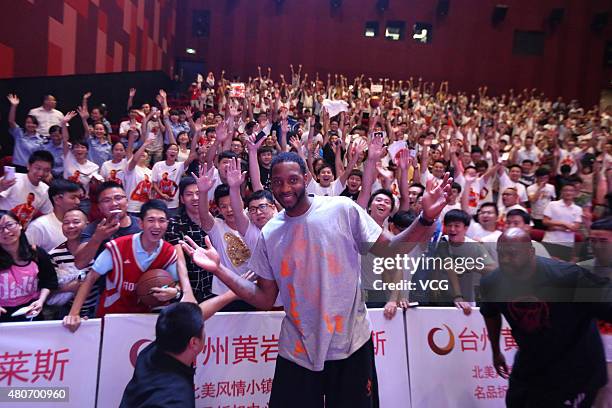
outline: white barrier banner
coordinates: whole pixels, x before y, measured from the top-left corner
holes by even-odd
[[[465,316],[462,311],[454,308],[421,308],[407,310],[406,317],[410,379],[413,405],[417,407],[456,407],[460,408],[475,407],[504,407],[508,383],[498,375],[493,365],[491,348],[484,321],[477,308],[473,309],[471,315]],[[513,365],[514,355],[518,348],[511,334],[510,329],[504,319],[500,339],[500,346],[509,367]]]
[[[205,330],[206,337],[204,349],[198,358],[195,379],[195,388],[196,407],[203,408],[233,405],[257,408],[267,407],[278,350],[278,336],[284,312],[253,312],[251,313],[218,313],[206,321]],[[156,315],[117,315],[105,316],[99,391],[98,407],[118,406],[125,388],[132,376],[138,352],[145,348],[155,337],[155,329]]]
[[[241,406],[252,408],[263,408],[268,406],[278,349],[278,337],[284,312],[253,312],[249,313],[218,313],[208,320],[205,327],[206,340],[203,352],[198,358],[195,379],[196,408],[209,408]],[[107,315],[105,319],[100,376],[98,407],[118,406],[124,389],[132,376],[137,354],[155,338],[154,328],[157,315]],[[382,408],[409,407],[409,393],[403,322],[400,312],[390,321],[384,319],[382,309],[369,311],[374,328],[373,335],[381,403]]]
[[[403,315],[400,308],[391,321],[384,317],[384,309],[370,309],[368,313],[372,324],[372,336],[375,353],[375,361],[378,379],[380,408],[410,408],[410,386],[408,376],[408,364],[407,359]]]
[[[95,400],[101,330],[101,319],[94,319],[83,322],[77,333],[72,333],[62,326],[62,321],[11,323],[0,324],[0,388],[9,387],[22,390],[17,394],[1,395],[0,407],[18,407],[34,406],[42,408],[49,407],[94,407]],[[60,390],[48,392],[52,387],[66,388],[67,393],[64,398]]]

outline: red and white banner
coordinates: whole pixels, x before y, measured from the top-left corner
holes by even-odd
[[[368,313],[372,324],[372,337],[374,346],[379,392],[380,408],[410,408],[410,387],[408,375],[408,364],[406,352],[406,343],[404,327],[403,314],[400,309],[390,321],[384,317],[384,309],[370,309]]]
[[[493,365],[491,348],[484,321],[477,308],[473,309],[471,315],[465,316],[462,311],[454,308],[419,308],[407,310],[406,317],[410,379],[413,405],[417,407],[504,407],[508,382],[498,375]],[[509,367],[513,364],[514,355],[518,349],[509,327],[504,320],[501,331],[500,345]]]
[[[29,323],[10,323],[0,324],[0,387],[38,388],[45,389],[52,387],[68,387],[68,402],[49,402],[42,398],[35,402],[26,403],[10,402],[0,402],[0,407],[31,406],[42,407],[95,407],[95,400],[101,330],[101,319],[93,319],[83,322],[77,333],[72,333],[62,326],[62,321],[56,321]]]
[[[195,380],[196,407],[241,406],[257,408],[267,407],[278,350],[278,336],[284,312],[253,312],[251,313],[218,313],[206,321],[205,328],[206,341],[204,349],[197,361]],[[125,388],[132,376],[137,355],[141,350],[155,338],[155,329],[156,315],[106,315],[105,320],[104,335],[100,368],[100,379],[98,407],[118,406]]]
[[[268,406],[278,349],[278,340],[283,312],[253,312],[249,313],[218,313],[208,320],[205,326],[206,340],[203,352],[198,359],[195,380],[196,407],[202,408],[230,406],[261,408]],[[137,355],[154,337],[155,315],[106,315],[105,320],[101,362],[98,407],[118,406],[124,389],[132,376]],[[391,321],[384,319],[382,309],[369,311],[374,330],[373,335],[381,403],[384,408],[404,407],[409,408],[409,392],[403,320],[400,312]]]

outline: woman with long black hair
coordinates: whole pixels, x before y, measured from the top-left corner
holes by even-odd
[[[0,323],[5,322],[27,321],[31,319],[38,320],[42,319],[41,311],[45,302],[51,291],[58,287],[57,275],[48,255],[43,249],[30,245],[16,215],[11,212],[0,211]],[[12,314],[24,307],[28,307],[27,312],[18,316],[12,316]]]

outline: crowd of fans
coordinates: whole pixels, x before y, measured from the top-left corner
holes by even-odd
[[[394,234],[408,227],[419,214],[425,185],[441,181],[447,171],[453,178],[451,202],[444,210],[432,243],[420,252],[487,258],[482,275],[495,268],[497,255],[494,243],[505,228],[518,227],[530,232],[538,255],[576,261],[589,256],[590,223],[608,216],[612,194],[612,107],[584,109],[577,101],[552,100],[532,89],[490,96],[485,85],[475,94],[451,93],[447,81],[438,85],[413,78],[400,81],[359,77],[350,82],[344,75],[309,78],[300,67],[285,78],[282,73],[274,80],[270,69],[244,82],[209,75],[192,83],[185,98],[174,99],[161,90],[154,101],[138,101],[137,89],[130,89],[125,120],[111,125],[102,106],[89,106],[90,92],[84,93],[81,105],[64,113],[57,110],[55,97],[46,94],[42,106],[30,110],[23,124],[16,123],[19,96],[7,95],[11,106],[8,117],[9,131],[15,142],[12,160],[17,172],[0,178],[0,322],[28,319],[62,319],[75,326],[79,316],[147,310],[135,298],[116,303],[112,298],[119,290],[110,240],[141,233],[133,251],[136,262],[155,251],[167,251],[160,239],[174,246],[175,256],[168,253],[168,269],[180,285],[160,289],[154,294],[161,301],[203,301],[215,298],[225,310],[254,310],[234,297],[222,282],[200,268],[182,252],[180,242],[189,237],[203,247],[207,236],[220,254],[222,264],[237,274],[244,274],[262,228],[281,209],[270,192],[272,158],[281,152],[294,151],[305,160],[310,180],[306,194],[349,197],[361,205],[380,226]],[[450,279],[450,290],[433,293],[380,292],[372,290],[372,276],[361,277],[369,302],[384,305],[388,316],[411,299],[426,304],[455,304],[467,313],[479,297],[479,281],[471,272],[426,271]],[[31,306],[25,315],[11,316],[23,306]],[[84,137],[76,137],[71,128],[82,126]],[[378,159],[376,167],[371,169],[365,157]]]

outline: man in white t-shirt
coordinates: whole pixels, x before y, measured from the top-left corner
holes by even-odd
[[[549,176],[549,170],[546,168],[540,168],[535,172],[536,179],[536,183],[527,188],[527,192],[531,206],[531,217],[533,220],[535,228],[541,229],[545,228],[543,223],[544,211],[548,204],[556,198],[555,188],[552,184],[548,184]]]
[[[526,212],[528,210],[518,202],[519,199],[517,191],[514,187],[509,187],[501,192],[502,200],[502,207],[498,208],[499,212],[498,221],[499,223],[505,222],[505,215],[510,211],[514,209],[518,209],[522,210]]]
[[[42,248],[48,252],[67,240],[62,231],[62,223],[65,212],[78,208],[83,189],[76,183],[63,179],[56,179],[51,184],[48,190],[48,195],[53,207],[53,211],[36,219],[31,222],[26,230],[26,235],[30,244],[32,244]]]
[[[26,226],[32,219],[39,215],[51,213],[53,209],[47,193],[49,187],[42,181],[48,178],[54,163],[53,156],[48,151],[39,150],[32,153],[29,159],[27,168],[28,170],[27,174],[18,173],[14,174],[14,178],[3,177],[0,181],[0,210],[11,211],[16,214],[22,226]]]
[[[540,157],[542,154],[538,148],[534,146],[534,139],[532,135],[526,135],[524,142],[524,146],[517,151],[515,158],[514,163],[519,164],[523,163],[524,160],[530,160],[534,163],[539,163]]]
[[[212,272],[226,283],[240,297],[262,309],[271,309],[279,292],[287,311],[281,327],[278,356],[270,401],[270,407],[300,406],[316,408],[323,407],[323,401],[342,401],[344,405],[353,407],[378,406],[378,396],[374,362],[374,352],[367,312],[359,289],[360,255],[369,250],[383,257],[390,244],[427,242],[435,229],[431,227],[445,204],[450,185],[446,178],[438,188],[430,185],[423,197],[424,211],[409,229],[390,239],[362,208],[346,197],[309,197],[306,193],[306,165],[295,153],[282,153],[275,157],[272,166],[272,189],[275,197],[285,209],[265,225],[250,264],[251,269],[259,275],[256,283],[241,278],[218,262],[219,256],[213,247],[205,250],[191,243],[184,245],[184,249],[198,265]],[[324,387],[324,379],[333,372],[351,372],[332,387]],[[369,160],[377,161],[381,157],[382,141],[377,139],[369,148]]]
[[[497,222],[499,211],[494,203],[489,202],[482,204],[477,213],[476,218],[478,222],[472,221],[466,233],[467,237],[477,241],[490,234],[496,232]]]
[[[562,186],[560,194],[561,198],[560,200],[550,202],[546,207],[543,214],[544,216],[543,223],[548,229],[544,235],[543,242],[551,243],[550,251],[553,256],[566,260],[570,260],[573,256],[573,250],[575,239],[575,234],[579,229],[582,222],[582,208],[573,203],[576,196],[576,190],[575,186],[571,184]]]
[[[55,125],[60,125],[62,120],[64,117],[63,113],[56,109],[57,102],[54,96],[49,94],[50,95],[45,95],[42,106],[30,110],[28,114],[36,117],[38,124],[37,132],[41,135],[45,136],[49,136],[49,129]]]
[[[138,111],[134,108],[130,108],[129,115],[129,119],[121,122],[119,129],[119,136],[123,139],[127,140],[128,132],[132,128],[136,129],[140,131],[142,126],[140,122],[137,121],[138,115]]]
[[[502,193],[508,188],[515,188],[518,195],[519,203],[523,205],[528,202],[528,198],[525,186],[519,182],[522,172],[520,165],[511,165],[507,174],[504,167],[500,166],[498,170],[499,178],[499,192],[500,192],[497,205],[498,209],[503,207]]]
[[[237,229],[236,216],[231,205],[229,185],[221,184],[214,189],[214,201],[223,219],[214,217],[210,212],[207,200],[201,200],[198,207],[202,229],[208,234],[213,245],[218,248],[222,264],[238,276],[248,272],[248,262],[259,237],[259,229],[254,226],[245,230],[244,238]],[[215,183],[214,174],[214,167],[209,169],[204,165],[197,180],[199,195],[205,198]],[[228,291],[227,286],[215,276],[212,285],[212,293],[220,295]],[[240,305],[243,309],[248,305]],[[250,310],[254,310],[251,306]]]

